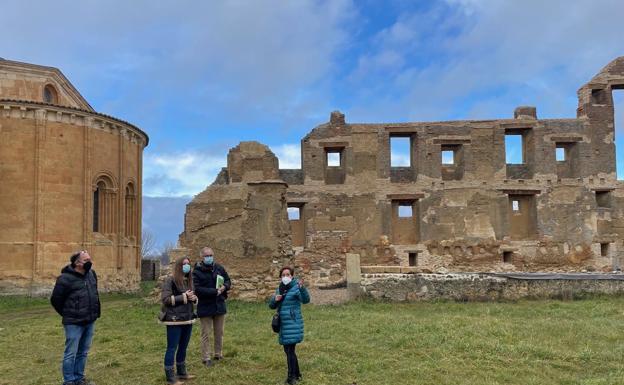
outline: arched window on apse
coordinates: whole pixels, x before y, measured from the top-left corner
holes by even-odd
[[[125,191],[125,235],[128,237],[133,236],[137,236],[138,229],[137,226],[138,222],[136,208],[136,196],[134,186],[132,182],[127,184]]]
[[[52,104],[58,104],[58,94],[54,86],[53,86],[49,84],[44,87],[43,94],[43,99],[45,103]]]
[[[93,231],[105,234],[116,233],[115,207],[116,201],[116,191],[110,178],[102,176],[96,180],[93,196]]]

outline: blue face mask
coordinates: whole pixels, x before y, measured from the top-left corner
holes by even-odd
[[[184,274],[186,274],[190,273],[191,269],[191,268],[190,264],[185,264],[182,266],[182,270]]]
[[[214,261],[214,257],[212,256],[205,256],[204,259],[204,264],[208,265],[212,265]]]

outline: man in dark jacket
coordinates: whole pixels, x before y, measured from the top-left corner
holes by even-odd
[[[193,282],[195,290],[195,294],[198,298],[197,314],[200,319],[202,360],[207,367],[212,366],[212,359],[219,360],[223,358],[222,349],[227,294],[231,287],[231,281],[224,267],[214,262],[214,254],[212,249],[208,247],[204,247],[201,252],[202,261],[198,263],[193,271]],[[214,338],[214,350],[211,342],[211,334]]]
[[[92,264],[91,258],[87,251],[83,250],[74,254],[70,258],[70,264],[63,268],[60,275],[57,279],[51,298],[52,307],[61,315],[65,333],[65,347],[62,365],[62,371],[64,379],[64,385],[86,385],[94,383],[86,380],[84,373],[88,354],[94,331],[95,320],[100,317],[100,302],[97,287],[97,276],[91,268]]]

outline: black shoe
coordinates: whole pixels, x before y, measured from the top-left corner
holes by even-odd
[[[75,382],[75,385],[96,385],[93,381],[89,380],[88,381],[85,377],[77,382]]]
[[[208,367],[212,367],[213,365],[213,364],[212,360],[206,360],[208,361],[203,361],[204,366]]]
[[[285,384],[292,385],[293,385],[297,384],[297,379],[295,378],[287,378],[285,382]]]

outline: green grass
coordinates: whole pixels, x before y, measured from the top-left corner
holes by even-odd
[[[401,304],[360,302],[339,306],[304,306],[306,337],[297,349],[304,380],[301,385],[334,384],[523,384],[624,384],[624,346],[622,335],[624,328],[624,297],[587,299],[579,301],[526,301],[515,303],[439,303]],[[89,359],[87,374],[99,385],[164,384],[162,363],[165,346],[165,328],[156,322],[157,306],[147,305],[138,297],[115,295],[103,297],[103,317],[96,323],[96,333]],[[285,377],[285,356],[269,326],[272,312],[263,304],[233,302],[229,306],[224,347],[225,361],[209,369],[201,366],[199,350],[199,328],[195,326],[187,360],[190,371],[199,377],[187,383],[196,385],[221,384],[282,384]],[[44,299],[0,298],[0,384],[61,384],[60,363],[63,347],[63,334],[59,318]]]

